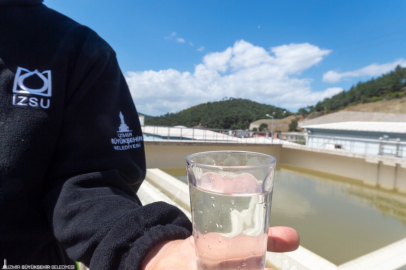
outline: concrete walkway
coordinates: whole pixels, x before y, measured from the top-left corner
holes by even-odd
[[[402,267],[406,267],[406,238],[401,240],[382,248],[353,260],[339,266],[338,269],[343,270],[357,270],[361,269],[376,270],[380,270],[384,269],[387,270],[394,269],[398,269]]]

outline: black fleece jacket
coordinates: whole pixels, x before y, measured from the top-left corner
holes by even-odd
[[[83,262],[93,270],[114,269],[138,269],[147,252],[161,241],[186,238],[191,234],[191,224],[181,211],[165,203],[158,203],[142,206],[135,193],[144,179],[146,170],[143,140],[137,113],[124,78],[118,66],[115,53],[110,46],[91,30],[44,6],[41,0],[0,0],[0,260],[6,259],[9,265],[33,264],[40,265],[73,264],[72,259]]]

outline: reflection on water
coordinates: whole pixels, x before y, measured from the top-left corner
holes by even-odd
[[[301,237],[301,245],[338,265],[385,246],[406,237],[406,195],[398,192],[385,190],[380,188],[365,185],[360,182],[307,170],[287,165],[282,165],[277,168],[275,180],[271,216],[271,226],[287,226],[294,227],[299,233]],[[186,182],[186,169],[164,169],[170,174]]]

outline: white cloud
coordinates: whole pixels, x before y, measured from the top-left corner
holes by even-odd
[[[323,91],[318,92],[314,92],[310,93],[307,97],[307,100],[308,104],[306,105],[311,105],[330,97],[344,91],[344,89],[340,87],[330,87],[332,88],[328,88]]]
[[[170,40],[174,39],[177,35],[177,33],[175,32],[173,32],[169,35],[164,37],[165,39]]]
[[[216,52],[208,54],[203,58],[203,63],[205,67],[211,70],[214,70],[222,72],[226,72],[229,66],[230,60],[232,56],[232,48],[229,48],[222,52]]]
[[[191,46],[193,46],[195,45],[191,42],[189,42],[190,47]]]
[[[368,76],[368,77],[379,76],[392,70],[398,65],[405,67],[406,65],[406,59],[399,59],[393,62],[379,65],[375,63],[367,66],[363,68],[357,70],[340,73],[335,71],[330,71],[326,72],[323,76],[323,81],[330,83],[335,83],[347,78],[357,77]]]
[[[205,50],[205,47],[204,46],[200,46],[197,50],[197,51],[201,52]]]
[[[172,32],[171,34],[165,37],[164,38],[168,40],[175,40],[179,43],[184,43],[187,41],[183,38],[179,37],[177,37],[177,33],[176,32]],[[189,42],[190,45],[193,46],[193,43]]]
[[[290,109],[294,109],[311,104],[342,91],[342,88],[331,88],[318,92],[312,92],[310,87],[311,79],[306,78],[302,79],[297,77],[301,72],[317,64],[331,52],[308,43],[284,45],[272,48],[268,51],[243,40],[240,40],[230,47],[220,52],[207,53],[200,64],[196,65],[193,72],[182,72],[172,69],[153,71],[126,72],[126,78],[138,110],[146,114],[159,115],[168,112],[176,112],[201,103],[220,100],[224,97],[246,98],[257,102],[270,104]]]
[[[289,74],[299,73],[305,70],[318,63],[326,56],[332,51],[330,50],[322,50],[316,46],[306,43],[302,44],[296,44],[284,45],[270,49],[275,54],[275,58],[277,62],[277,65],[287,70]]]

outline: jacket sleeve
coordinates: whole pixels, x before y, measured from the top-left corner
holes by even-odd
[[[146,170],[143,141],[138,116],[125,80],[118,66],[114,51],[107,49],[92,53],[86,53],[86,57],[79,59],[72,73],[72,78],[67,89],[61,128],[52,166],[49,171],[45,185],[44,206],[55,236],[65,249],[70,258],[84,263],[92,269],[138,269],[147,253],[158,243],[166,240],[183,239],[190,236],[192,228],[190,221],[179,209],[160,201],[143,207],[135,194],[144,179]]]

